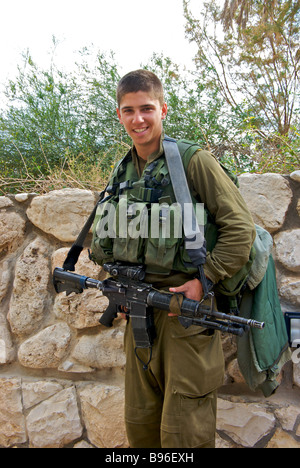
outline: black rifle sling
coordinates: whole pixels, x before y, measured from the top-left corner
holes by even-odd
[[[75,271],[75,266],[78,260],[80,254],[83,249],[84,242],[87,235],[91,227],[95,217],[98,204],[103,200],[107,187],[100,193],[98,201],[82,229],[69,251],[63,265],[63,269],[70,271]]]

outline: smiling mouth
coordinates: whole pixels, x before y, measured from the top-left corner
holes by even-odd
[[[146,131],[148,127],[143,127],[145,128],[138,129],[134,129],[134,132],[137,133],[142,133]]]

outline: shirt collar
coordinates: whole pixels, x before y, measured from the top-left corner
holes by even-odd
[[[163,143],[164,137],[165,135],[163,130],[160,139],[160,144],[159,149],[152,153],[152,155],[151,153],[147,159],[146,164],[148,164],[152,162],[161,156],[164,152]],[[139,167],[139,159],[135,146],[133,145],[131,149],[131,153],[134,166],[137,168]]]

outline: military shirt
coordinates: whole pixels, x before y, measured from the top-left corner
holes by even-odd
[[[231,277],[247,263],[252,245],[255,239],[256,233],[252,217],[239,190],[226,174],[211,152],[198,149],[192,157],[187,168],[187,181],[192,194],[199,203],[203,203],[213,217],[218,229],[218,240],[212,252],[208,252],[204,269],[206,276],[215,284],[226,278]],[[158,278],[158,275],[147,275],[147,281],[154,283],[157,287],[172,286],[179,286],[190,278],[186,274],[174,273],[167,278]],[[151,154],[146,161],[139,157],[134,146],[132,150],[133,162],[139,176],[141,176],[145,166],[161,156],[164,152],[162,143],[163,135],[162,136],[159,150]]]

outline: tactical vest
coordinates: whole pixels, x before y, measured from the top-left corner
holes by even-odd
[[[107,262],[114,261],[119,261],[144,264],[146,268],[146,273],[165,275],[169,275],[171,271],[178,271],[192,275],[197,273],[197,269],[191,262],[190,258],[185,250],[181,219],[182,214],[176,202],[164,154],[152,162],[146,164],[142,175],[139,179],[130,151],[114,170],[107,190],[108,196],[98,205],[93,226],[93,237],[91,247],[93,260],[102,265]],[[217,227],[208,211],[205,207],[202,214],[207,251],[211,251],[216,243],[218,235]],[[224,294],[234,294],[238,291],[245,280],[252,263],[251,257],[248,263],[233,279],[224,280],[222,286]],[[185,170],[186,171],[190,160],[194,153],[201,148],[197,144],[185,140],[181,140],[177,142]],[[237,178],[222,166],[227,175],[237,184]],[[197,202],[192,196],[192,201],[195,208]]]

